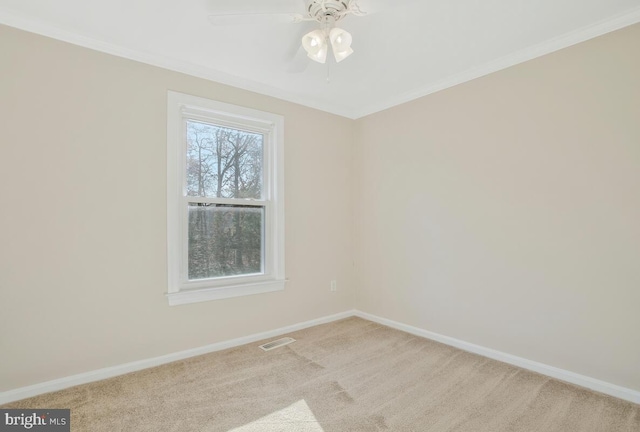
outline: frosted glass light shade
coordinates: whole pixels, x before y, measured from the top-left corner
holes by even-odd
[[[332,46],[336,62],[340,62],[346,58],[353,53],[353,49],[351,48],[352,40],[352,35],[348,32],[342,29],[338,28],[334,28],[330,30],[329,39]]]
[[[325,34],[322,30],[315,30],[303,36],[302,41],[302,45],[307,53],[308,57],[317,62],[322,63],[326,62],[328,47]]]

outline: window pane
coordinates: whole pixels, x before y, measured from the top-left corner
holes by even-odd
[[[191,120],[187,120],[187,196],[234,198],[262,198],[262,179],[263,149],[264,135],[204,123]]]
[[[217,204],[189,203],[188,214],[188,280],[193,280],[236,275],[263,273],[264,218],[264,207],[234,206]]]

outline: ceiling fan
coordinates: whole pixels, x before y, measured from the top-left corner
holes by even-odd
[[[364,16],[388,8],[397,7],[399,3],[406,3],[413,0],[250,0],[209,0],[210,11],[209,19],[215,26],[228,25],[257,25],[261,23],[294,23],[315,22],[319,24],[319,28],[304,34],[301,39],[301,45],[307,53],[307,57],[319,63],[325,63],[330,46],[336,62],[340,62],[350,56],[353,52],[351,46],[353,38],[350,33],[340,28],[336,27],[336,23],[349,15]]]

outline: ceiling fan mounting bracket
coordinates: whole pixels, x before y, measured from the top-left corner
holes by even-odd
[[[315,20],[321,23],[329,21],[336,22],[340,20],[350,13],[354,13],[360,10],[355,1],[349,0],[307,0],[307,11],[311,19]]]

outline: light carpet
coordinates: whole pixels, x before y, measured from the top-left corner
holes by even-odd
[[[151,431],[210,432],[214,431],[257,432],[285,431],[306,432],[354,431],[509,432],[551,431],[566,432],[640,432],[640,406],[597,393],[509,365],[354,317],[288,334],[297,342],[265,353],[256,343],[201,356],[8,404],[2,408],[71,408],[72,431]]]

